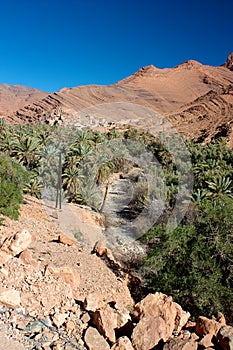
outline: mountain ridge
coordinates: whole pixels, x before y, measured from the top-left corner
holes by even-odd
[[[180,64],[173,68],[158,68],[152,65],[142,67],[130,76],[110,85],[89,85],[70,88],[64,88],[54,93],[46,94],[42,98],[24,106],[4,116],[7,122],[14,123],[60,123],[69,120],[70,125],[79,113],[87,108],[107,103],[121,102],[144,106],[157,112],[168,118],[183,136],[190,139],[208,141],[219,135],[219,130],[225,130],[222,135],[232,140],[232,116],[233,96],[232,92],[233,78],[231,67],[233,54],[229,54],[223,66],[208,66],[194,60],[189,60]],[[115,122],[107,115],[105,126],[110,122]],[[142,127],[150,128],[146,120]],[[90,126],[87,121],[79,126]]]

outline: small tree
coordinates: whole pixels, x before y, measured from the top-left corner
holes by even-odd
[[[23,198],[22,194],[23,192],[23,188],[26,177],[26,172],[22,166],[13,161],[8,157],[4,155],[0,155],[0,213],[4,215],[8,216],[13,219],[18,219],[19,213],[19,207],[22,202]]]

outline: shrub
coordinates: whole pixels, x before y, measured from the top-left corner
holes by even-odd
[[[0,213],[4,215],[8,216],[13,219],[18,219],[19,213],[19,207],[22,202],[23,198],[22,194],[23,190],[23,186],[26,178],[26,171],[22,167],[22,166],[18,164],[5,155],[0,155]]]
[[[232,323],[233,299],[233,293],[232,289],[233,285],[233,236],[232,232],[233,222],[232,210],[233,206],[233,200],[227,197],[223,197],[212,202],[207,200],[203,201],[200,205],[198,213],[193,225],[189,226],[180,225],[172,233],[167,233],[162,226],[151,229],[146,236],[149,246],[148,255],[146,261],[146,278],[147,284],[155,290],[164,292],[173,296],[182,306],[187,308],[194,316],[202,314],[210,315],[218,311],[222,311]]]

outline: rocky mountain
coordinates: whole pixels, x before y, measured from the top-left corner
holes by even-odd
[[[10,115],[16,111],[17,110],[24,107],[25,105],[30,104],[47,96],[47,93],[40,90],[19,85],[13,85],[13,86],[6,84],[0,84],[0,116],[5,116]]]
[[[73,88],[65,88],[55,93],[51,94],[36,102],[25,106],[13,113],[6,116],[7,122],[22,123],[36,123],[46,122],[51,124],[59,122],[72,123],[81,126],[88,126],[95,125],[104,126],[116,124],[130,124],[132,120],[137,120],[137,125],[148,129],[154,124],[154,120],[146,115],[138,118],[136,109],[133,115],[122,113],[122,109],[116,113],[116,103],[122,103],[142,106],[160,113],[167,118],[176,128],[182,134],[187,138],[202,141],[208,141],[218,136],[223,136],[233,140],[232,122],[233,102],[233,87],[232,54],[230,54],[225,64],[217,67],[205,65],[191,59],[173,68],[158,69],[152,65],[140,69],[131,76],[116,83],[108,86],[95,85],[81,86]],[[93,106],[97,108],[108,102],[108,107],[102,109],[102,113],[94,113]]]

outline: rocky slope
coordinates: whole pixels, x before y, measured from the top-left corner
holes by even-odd
[[[47,96],[47,93],[43,91],[19,85],[13,85],[13,86],[6,84],[0,84],[0,117],[9,115],[13,113],[24,106],[35,102]]]
[[[185,311],[168,296],[161,293],[149,294],[135,305],[127,285],[133,279],[113,257],[110,252],[98,242],[93,250],[66,236],[59,229],[57,223],[59,212],[47,211],[43,202],[26,196],[24,203],[21,207],[21,215],[18,222],[4,218],[3,226],[0,226],[0,349],[17,350],[29,349],[48,350],[69,350],[73,349],[106,350],[139,350],[162,349],[166,350],[185,349],[232,349],[233,327],[227,325],[223,315],[219,314],[212,318],[200,317],[194,322],[189,322],[190,314]],[[94,231],[99,218],[85,208],[78,207],[84,218],[90,217]]]
[[[196,140],[207,141],[221,135],[232,139],[233,82],[232,63],[232,54],[230,54],[225,64],[220,67],[207,66],[192,60],[183,63],[174,68],[159,69],[153,66],[142,67],[135,74],[112,85],[106,86],[93,85],[76,87],[71,89],[65,88],[17,111],[6,118],[9,122],[23,123],[36,122],[59,123],[63,121],[77,124],[81,126],[90,126],[94,125],[106,126],[110,123],[131,123],[132,116],[128,115],[121,116],[121,111],[116,119],[116,102],[126,103],[143,106],[158,112],[168,118],[185,137]],[[108,102],[107,111],[101,117],[101,113],[97,114],[90,110],[84,110],[92,106],[99,106]],[[153,124],[153,120],[145,115],[138,121],[138,126],[149,129]],[[132,118],[137,119],[137,110]]]

